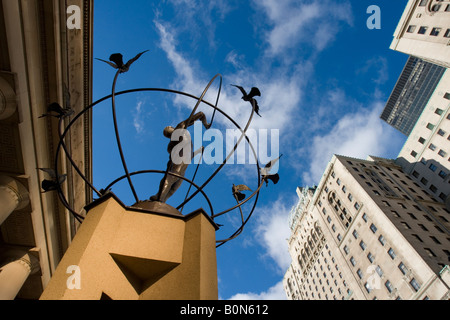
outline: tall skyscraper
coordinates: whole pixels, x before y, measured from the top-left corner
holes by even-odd
[[[390,48],[410,55],[416,56],[422,59],[450,69],[450,1],[446,0],[409,0],[398,25],[394,33],[394,38],[391,44]]]
[[[446,69],[437,65],[425,61],[416,57],[410,56],[393,90],[381,115],[381,119],[408,136],[411,132],[442,77]]]
[[[450,201],[449,197],[450,191],[450,72],[448,69],[444,74],[413,129],[398,156],[396,162],[403,167],[406,172],[439,201],[443,202],[447,201],[450,209]]]
[[[291,213],[290,225],[292,232],[288,246],[293,261],[284,278],[284,287],[289,299],[428,299],[450,299],[450,279],[449,256],[450,212],[442,203],[438,202],[397,165],[394,161],[375,157],[362,160],[335,155],[329,164],[317,188],[298,189],[299,203]]]

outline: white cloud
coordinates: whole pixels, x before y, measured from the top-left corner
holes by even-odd
[[[142,118],[142,108],[143,102],[141,101],[139,101],[136,106],[133,116],[133,125],[137,133],[137,134],[141,134],[144,130],[144,124],[145,124]]]
[[[277,283],[277,284],[270,288],[266,291],[259,293],[251,293],[253,292],[245,293],[240,293],[236,294],[229,298],[229,300],[287,300],[286,295],[284,290],[283,287],[282,281],[281,281]]]
[[[265,253],[264,258],[270,258],[276,265],[276,271],[283,275],[291,263],[291,258],[289,253],[287,240],[290,235],[290,230],[288,224],[288,217],[293,204],[293,202],[280,197],[278,200],[268,205],[258,208],[258,212],[257,225],[255,231],[255,236],[259,243],[264,249]]]
[[[323,135],[316,135],[312,140],[312,144],[309,149],[311,155],[309,158],[310,167],[303,175],[304,182],[310,185],[319,183],[321,177],[328,163],[334,154],[343,155],[363,159],[370,155],[383,156],[393,145],[401,143],[393,138],[392,131],[387,129],[379,117],[384,106],[382,102],[376,102],[367,108],[359,108],[356,112],[343,116],[329,132]]]
[[[309,1],[287,0],[283,1],[277,0],[254,1],[263,11],[269,19],[272,24],[272,29],[267,33],[266,40],[269,45],[269,54],[272,55],[284,54],[285,50],[295,47],[300,43],[308,43],[314,46],[316,50],[320,51],[333,41],[340,29],[339,25],[342,22],[349,25],[353,25],[353,20],[350,2],[337,3],[333,1]]]

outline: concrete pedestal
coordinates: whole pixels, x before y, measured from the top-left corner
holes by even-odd
[[[218,300],[215,236],[216,226],[202,209],[186,216],[176,213],[152,212],[137,208],[125,207],[112,193],[87,207],[87,216],[41,297],[42,300],[66,299],[97,300],[101,299],[124,300]]]

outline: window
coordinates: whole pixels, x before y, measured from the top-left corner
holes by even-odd
[[[362,250],[364,251],[367,247],[367,245],[362,241],[360,241],[360,244],[359,244]]]
[[[419,29],[418,34],[425,34],[428,28],[427,26],[421,26]]]
[[[384,274],[382,270],[378,264],[376,268],[377,269],[375,269],[377,273],[380,277],[380,279],[383,275]]]
[[[372,254],[373,253],[368,252],[370,253],[367,255],[368,260],[372,263],[373,263],[375,258],[374,257]]]
[[[447,153],[443,150],[441,150],[443,149],[439,150],[438,154],[442,157],[446,157]]]
[[[341,182],[339,178],[338,178],[336,182],[337,182],[338,185],[341,185]]]
[[[432,164],[430,164],[429,167],[430,170],[434,172],[436,171],[437,167],[436,165]]]
[[[418,220],[417,219],[414,214],[408,212],[408,214],[410,217],[411,218],[414,220]]]
[[[427,161],[428,160],[422,157],[420,161],[422,164],[426,165]]]
[[[413,150],[410,154],[411,156],[415,158],[417,156],[417,152]]]
[[[367,292],[370,293],[372,290],[371,284],[370,286],[367,281],[364,286]]]
[[[437,191],[437,187],[433,185],[430,185],[429,189],[434,193],[438,192]]]
[[[389,256],[393,259],[397,256],[396,255],[393,249],[391,247],[388,251]]]
[[[407,30],[408,33],[413,33],[415,31],[416,27],[415,25],[410,25]]]
[[[349,253],[349,249],[347,245],[345,245],[344,247],[344,251],[347,255]]]
[[[437,133],[438,135],[443,136],[447,133],[443,130],[441,129],[439,129]]]
[[[401,223],[405,229],[411,229],[411,227],[405,222],[401,222]]]
[[[342,239],[342,238],[341,234],[338,234],[337,237],[338,241],[341,241]]]
[[[353,266],[355,266],[356,265],[356,261],[353,256],[352,258],[351,256],[350,261]]]
[[[358,268],[357,273],[358,277],[361,279],[363,278],[363,274],[360,268],[359,270]]]
[[[432,236],[429,237],[437,244],[441,244],[441,243],[436,237]]]
[[[423,240],[416,234],[411,235],[414,236],[419,242],[423,242]]]
[[[353,197],[351,193],[348,195],[348,198],[351,202],[353,199]]]
[[[447,29],[444,35],[444,37],[449,38],[450,38],[450,29]],[[447,8],[449,8],[448,6]]]
[[[447,174],[443,171],[442,170],[439,172],[439,176],[442,178],[446,178]]]
[[[386,242],[385,237],[384,239],[383,235],[380,235],[378,238],[379,242],[384,246]]]
[[[428,184],[428,180],[427,179],[423,177],[420,181],[423,185],[427,185]]]
[[[413,278],[410,282],[410,284],[412,287],[416,292],[419,291],[420,287],[419,283],[414,279],[416,278]]]
[[[426,129],[433,130],[434,128],[436,126],[430,123],[428,123],[426,127],[428,128]]]
[[[356,210],[359,210],[360,208],[360,206],[358,202],[356,202],[354,206]]]
[[[443,114],[443,110],[439,108],[436,108],[435,113],[435,114],[442,115]]]
[[[362,216],[362,218],[366,223],[367,221],[367,215],[365,212]]]
[[[436,150],[436,146],[435,145],[431,143],[429,146],[429,150],[430,148],[433,152],[434,151]]]
[[[405,265],[401,262],[398,266],[399,269],[405,276],[408,270]]]
[[[435,228],[441,233],[445,233],[439,226],[435,225]]]
[[[393,210],[391,210],[391,212],[395,217],[400,218],[402,217],[398,214],[398,212],[394,210]]]
[[[342,188],[342,190],[345,194],[346,192],[346,188],[345,184]]]
[[[428,248],[424,248],[424,249],[430,257],[436,257],[436,255],[432,250]]]
[[[438,36],[441,30],[441,28],[434,27],[431,31],[430,34],[432,36]],[[439,9],[440,5],[436,5],[434,6],[433,7],[433,8],[438,7]],[[437,9],[436,11],[438,11]]]
[[[356,230],[354,230],[352,234],[353,234],[354,238],[357,239],[358,238],[358,234]]]
[[[427,139],[425,139],[422,137],[420,137],[418,141],[419,142],[422,144],[424,144],[426,140]]]
[[[419,4],[419,6],[426,6],[426,5],[428,1],[429,0],[421,0]]]
[[[435,12],[439,11],[439,10],[441,6],[440,4],[436,4],[432,6],[431,11],[431,12]],[[435,29],[437,28],[432,28]],[[439,27],[438,29],[440,29]]]
[[[375,232],[376,234],[377,228],[374,224],[371,224],[370,228],[374,234]]]
[[[392,293],[394,289],[393,285],[391,284],[389,280],[388,279],[385,283],[385,286],[389,292],[390,293]]]

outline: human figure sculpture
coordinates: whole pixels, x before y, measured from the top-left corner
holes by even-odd
[[[158,194],[152,196],[149,200],[156,201],[165,203],[177,190],[181,186],[183,179],[172,175],[169,173],[173,173],[184,177],[187,168],[195,156],[203,150],[203,147],[199,148],[198,150],[186,157],[183,153],[187,149],[192,151],[192,144],[189,132],[186,129],[194,124],[196,120],[200,120],[206,129],[209,129],[212,125],[207,123],[206,117],[203,112],[198,112],[188,119],[181,122],[174,128],[171,126],[166,127],[163,132],[164,136],[172,140],[168,144],[167,150],[169,154],[169,160],[167,164],[167,173],[160,183]],[[182,144],[182,148],[176,148],[180,150],[180,154],[176,154],[174,149],[178,144]],[[172,139],[172,135],[177,130],[178,141]],[[184,148],[185,144],[190,144],[190,148]]]

